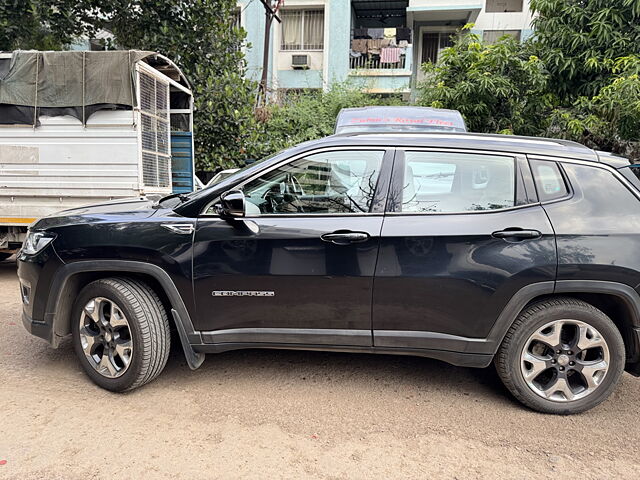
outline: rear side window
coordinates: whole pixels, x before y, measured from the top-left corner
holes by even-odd
[[[515,206],[515,161],[513,157],[493,155],[439,152],[406,151],[401,206],[401,212],[424,213],[457,213],[501,209]]]
[[[549,161],[531,160],[530,163],[533,173],[535,183],[540,201],[543,202],[558,199],[566,196],[569,192],[559,167],[555,162]]]

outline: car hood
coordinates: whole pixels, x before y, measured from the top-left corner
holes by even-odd
[[[82,223],[112,221],[135,221],[150,217],[157,211],[154,207],[154,200],[142,197],[135,197],[116,200],[80,207],[64,210],[40,219],[33,224],[31,228],[35,230],[42,230],[58,226]]]

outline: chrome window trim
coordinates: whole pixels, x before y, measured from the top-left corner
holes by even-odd
[[[541,205],[541,202],[527,204],[505,208],[488,210],[452,212],[385,212],[385,215],[390,216],[414,216],[418,215],[429,216],[458,215],[470,215],[487,214],[507,212]]]
[[[391,150],[395,150],[397,147],[371,146],[334,146],[320,148],[299,153],[291,157],[284,159],[268,168],[256,173],[255,175],[232,187],[234,189],[241,189],[248,183],[280,167],[297,160],[314,154],[335,151],[347,151],[351,150],[372,151],[378,151],[383,153],[383,161],[385,154]],[[381,213],[375,212],[360,212],[356,213],[328,214],[306,214],[313,217],[328,216],[343,216],[366,215],[381,215]],[[242,218],[284,217],[298,217],[305,214],[289,213],[291,214],[267,214]],[[209,202],[201,211],[198,217],[218,217],[217,215],[205,214],[219,199],[218,197]]]

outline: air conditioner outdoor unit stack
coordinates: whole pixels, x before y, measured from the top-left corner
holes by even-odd
[[[293,69],[308,69],[309,67],[309,55],[305,54],[298,54],[296,55],[292,55],[292,64],[291,64]]]

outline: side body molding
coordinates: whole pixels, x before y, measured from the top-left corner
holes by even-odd
[[[64,265],[57,271],[53,280],[46,307],[45,321],[53,326],[53,346],[56,347],[60,337],[61,312],[64,303],[75,300],[63,296],[69,281],[78,273],[101,272],[122,272],[146,274],[152,276],[161,285],[171,304],[171,313],[175,321],[187,362],[190,368],[195,369],[199,367],[204,359],[204,354],[195,352],[191,345],[201,343],[201,335],[195,331],[190,317],[182,298],[169,274],[159,266],[144,262],[121,260],[94,260],[90,261],[80,261]]]

